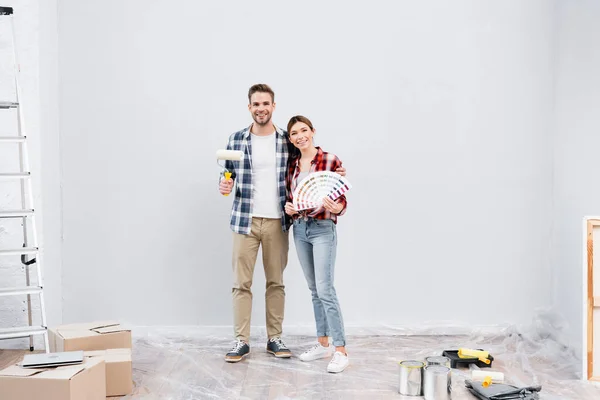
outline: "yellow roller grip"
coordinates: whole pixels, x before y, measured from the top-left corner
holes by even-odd
[[[487,387],[491,385],[492,381],[492,378],[490,376],[486,376],[483,381],[482,384],[483,387]]]
[[[226,180],[227,180],[231,179],[232,173],[230,172],[224,172],[224,176]],[[228,196],[230,194],[226,193],[228,194],[224,194],[224,196]]]

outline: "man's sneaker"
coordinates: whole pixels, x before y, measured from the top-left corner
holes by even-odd
[[[338,351],[336,351],[333,356],[327,367],[327,371],[331,373],[339,373],[343,371],[349,365],[349,361],[348,356]]]
[[[299,358],[302,361],[311,361],[323,358],[328,358],[332,356],[333,350],[332,344],[327,347],[322,346],[320,343],[318,343],[300,355]]]
[[[230,362],[239,362],[249,354],[250,350],[249,345],[241,340],[237,340],[235,344],[231,350],[227,353],[225,357],[225,361]]]
[[[273,338],[268,341],[267,346],[267,352],[272,354],[276,357],[281,358],[291,358],[291,352],[279,337]]]

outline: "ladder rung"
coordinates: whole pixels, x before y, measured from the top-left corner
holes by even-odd
[[[36,286],[28,286],[30,287],[10,288],[4,288],[0,289],[0,296],[22,295],[25,294],[37,294],[42,292],[42,287]]]
[[[21,143],[26,141],[26,136],[10,136],[4,137],[0,136],[0,143]]]
[[[0,179],[26,179],[30,177],[31,176],[29,172],[24,172],[22,173],[0,173]]]
[[[16,108],[18,107],[18,103],[14,102],[0,101],[0,109],[5,109]]]
[[[0,218],[16,218],[29,216],[33,215],[34,211],[35,210],[29,209],[25,210],[0,210]]]
[[[27,326],[29,327],[5,328],[0,329],[0,339],[5,339],[27,337],[33,335],[38,335],[46,333],[46,328],[42,326]]]
[[[37,249],[39,248],[27,248],[23,247],[25,248],[16,249],[12,249],[0,250],[0,256],[20,255],[31,254],[37,254],[39,250]]]

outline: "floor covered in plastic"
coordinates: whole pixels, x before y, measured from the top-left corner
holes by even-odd
[[[308,363],[300,361],[296,356],[315,342],[313,337],[293,335],[284,336],[284,340],[295,356],[290,359],[277,359],[265,352],[266,337],[259,333],[251,338],[251,354],[242,362],[232,364],[224,362],[224,355],[232,344],[231,338],[221,332],[212,332],[206,329],[182,330],[162,328],[134,331],[133,368],[135,387],[134,394],[126,398],[167,400],[209,399],[419,399],[399,394],[399,362],[403,360],[423,360],[428,356],[441,355],[442,351],[463,347],[486,349],[494,358],[491,370],[504,372],[506,383],[522,386],[541,385],[540,399],[600,399],[600,385],[581,381],[578,376],[581,362],[569,350],[541,332],[525,334],[507,330],[501,334],[441,335],[412,335],[405,332],[365,332],[347,337],[350,366],[341,374],[326,373],[327,360],[319,360]],[[465,379],[470,377],[470,369],[452,369],[452,399],[476,399],[465,387]]]

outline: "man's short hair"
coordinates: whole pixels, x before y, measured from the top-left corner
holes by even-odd
[[[248,92],[248,97],[249,103],[251,102],[251,98],[254,93],[259,92],[267,93],[271,95],[272,101],[274,104],[274,93],[272,89],[266,84],[256,84],[252,86],[251,86]]]

